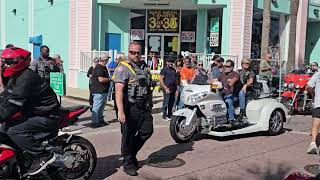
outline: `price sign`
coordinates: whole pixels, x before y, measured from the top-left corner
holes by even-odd
[[[148,21],[147,22],[147,29],[148,33],[178,33],[179,31],[179,25],[180,11],[176,10],[148,10],[147,17]]]

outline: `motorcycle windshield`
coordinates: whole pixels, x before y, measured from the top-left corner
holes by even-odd
[[[205,70],[203,69],[197,69],[196,73],[193,79],[191,84],[202,85],[208,85],[208,76]]]

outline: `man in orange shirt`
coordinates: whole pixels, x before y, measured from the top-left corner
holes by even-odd
[[[184,105],[183,87],[187,85],[192,83],[191,82],[196,72],[196,70],[192,67],[191,60],[189,59],[185,59],[184,61],[184,65],[181,69],[180,73],[181,79],[180,77],[181,87],[181,92],[180,99],[178,107],[178,109],[181,109]]]
[[[189,59],[185,59],[184,62],[184,68],[183,66],[180,72],[181,80],[181,85],[184,86],[191,83],[192,80],[195,74],[196,70],[192,67],[191,60]]]

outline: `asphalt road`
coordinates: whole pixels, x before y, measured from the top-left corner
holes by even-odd
[[[263,133],[257,133],[226,138],[218,138],[207,136],[200,136],[196,141],[185,144],[176,144],[171,137],[169,131],[169,122],[163,121],[161,117],[161,110],[162,96],[155,97],[155,108],[153,112],[155,132],[139,153],[138,158],[140,162],[139,176],[135,177],[129,177],[123,173],[121,163],[118,159],[120,156],[120,140],[121,136],[119,123],[115,119],[115,114],[111,106],[107,106],[105,113],[105,120],[111,123],[110,125],[92,130],[89,126],[91,122],[91,114],[88,112],[82,116],[77,126],[71,127],[73,129],[80,129],[83,136],[89,139],[95,146],[98,156],[98,163],[92,179],[146,179],[150,180],[171,179],[186,179],[195,180],[199,179],[208,180],[224,179],[229,180],[245,180],[249,179],[260,180],[269,180],[283,179],[288,173],[298,170],[305,172],[303,168],[307,165],[318,164],[318,158],[313,155],[307,155],[305,152],[310,140],[309,132],[312,120],[311,116],[294,116],[285,126],[286,130],[283,134],[276,136],[267,136]],[[78,104],[88,104],[84,101],[80,101],[64,98],[63,101],[63,106],[72,106]],[[156,167],[162,164],[167,165],[176,165],[180,167],[164,168],[152,167],[152,162],[160,157],[164,157],[160,164],[155,163]]]

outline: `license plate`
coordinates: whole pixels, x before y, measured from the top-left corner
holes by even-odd
[[[226,124],[227,122],[227,118],[223,116],[219,117],[215,117],[215,126],[222,125]]]

